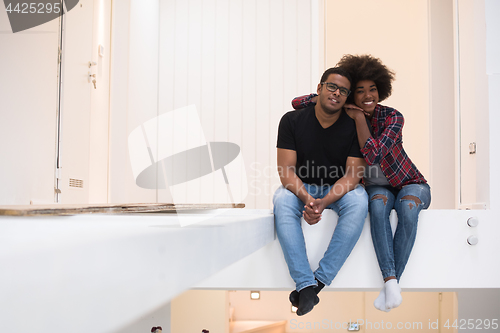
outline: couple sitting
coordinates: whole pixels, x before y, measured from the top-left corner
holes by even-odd
[[[282,186],[276,191],[273,200],[276,230],[291,276],[297,285],[290,295],[290,302],[298,308],[297,315],[303,315],[311,311],[319,301],[318,294],[324,286],[330,284],[351,252],[361,233],[368,210],[370,214],[371,232],[375,250],[385,284],[374,304],[377,309],[387,311],[400,305],[402,300],[399,282],[415,240],[419,212],[430,205],[430,188],[422,175],[407,155],[402,146],[403,115],[396,110],[378,103],[391,95],[394,74],[377,59],[369,55],[357,56],[345,55],[336,67],[325,71],[317,88],[318,93],[296,98],[292,103],[296,110],[284,114],[279,125],[277,145],[278,150],[277,163]],[[339,215],[338,222],[328,247],[316,271],[312,272],[307,258],[305,242],[301,226],[301,217],[310,225],[320,222],[324,209],[332,209]],[[398,225],[393,238],[389,218],[390,213],[393,208],[397,211]],[[364,185],[359,184],[362,178]]]

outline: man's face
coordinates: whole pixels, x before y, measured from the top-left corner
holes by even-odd
[[[322,108],[327,114],[332,115],[340,111],[345,103],[348,96],[342,96],[339,89],[332,91],[328,90],[326,83],[332,83],[336,85],[340,88],[350,89],[350,84],[349,80],[345,77],[339,74],[330,74],[327,79],[323,84],[319,84],[317,90],[318,96],[318,102]]]

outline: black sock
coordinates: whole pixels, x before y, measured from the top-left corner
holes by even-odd
[[[301,316],[306,314],[310,312],[319,301],[319,299],[317,295],[313,286],[310,286],[303,289],[299,292],[299,304],[297,312],[297,315]]]
[[[320,281],[316,279],[318,285],[315,287],[314,288],[314,289],[317,295],[325,286],[325,284],[324,284]]]
[[[299,292],[298,292],[295,290],[294,290],[290,293],[289,298],[289,299],[292,305],[298,308],[299,306]],[[325,286],[323,283],[316,279],[317,283],[317,286],[314,287],[314,289],[317,295]]]

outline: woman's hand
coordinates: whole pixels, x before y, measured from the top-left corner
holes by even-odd
[[[344,107],[346,112],[352,119],[356,119],[356,117],[362,117],[360,116],[367,117],[370,115],[370,114],[357,106],[353,104],[345,104]]]

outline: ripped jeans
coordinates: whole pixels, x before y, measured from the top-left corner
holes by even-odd
[[[427,184],[411,184],[405,186],[400,190],[390,186],[367,186],[366,189],[369,199],[369,208],[371,233],[374,246],[380,268],[384,279],[391,276],[395,276],[398,282],[405,268],[415,241],[417,230],[418,216],[421,210],[429,207],[431,199],[430,186]],[[394,237],[393,236],[389,218],[392,208],[396,210],[398,222]]]

